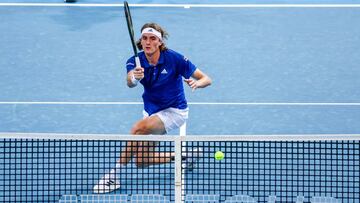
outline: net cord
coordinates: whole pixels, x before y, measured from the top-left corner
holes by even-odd
[[[182,136],[182,141],[285,141],[311,141],[334,140],[360,140],[360,134],[293,134],[282,135],[194,135]],[[178,136],[166,135],[168,136],[158,135],[140,135],[136,136],[120,134],[82,134],[60,133],[28,133],[0,132],[0,138],[7,139],[43,139],[55,140],[59,139],[70,140],[101,140],[144,141],[175,141]]]

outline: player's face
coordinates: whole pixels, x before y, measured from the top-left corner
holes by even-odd
[[[146,55],[152,55],[156,52],[160,50],[159,47],[160,47],[162,43],[159,38],[152,34],[151,34],[146,33],[142,35],[141,42],[142,47]]]

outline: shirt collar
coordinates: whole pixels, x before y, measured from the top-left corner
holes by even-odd
[[[153,66],[149,64],[148,60],[147,60],[144,52],[141,52],[144,54],[139,55],[139,56],[142,62],[143,60],[144,64],[141,64],[145,67],[148,67],[146,68]],[[157,65],[163,64],[164,62],[164,55],[163,51],[160,51],[160,55]]]

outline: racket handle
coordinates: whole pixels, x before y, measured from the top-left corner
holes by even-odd
[[[139,57],[136,56],[135,59],[135,63],[136,67],[141,67],[141,65]]]
[[[131,81],[134,86],[136,86],[138,84],[138,80],[134,77],[134,75],[131,76]]]
[[[136,68],[141,67],[141,65],[140,60],[138,56],[135,56],[135,62]],[[136,86],[139,80],[140,81],[142,79],[138,80],[133,76],[135,75],[132,75],[131,80],[132,83]]]

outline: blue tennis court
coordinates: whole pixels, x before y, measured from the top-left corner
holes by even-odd
[[[171,0],[148,1],[130,1],[134,4],[170,4],[176,6],[131,6],[136,36],[139,37],[140,28],[146,22],[158,22],[170,33],[167,45],[185,55],[213,79],[212,86],[192,92],[190,88],[185,88],[190,110],[186,133],[190,135],[239,135],[360,134],[360,70],[358,66],[360,62],[360,6],[357,1],[310,0],[246,1],[227,0],[219,2],[194,0],[186,3],[199,5],[186,8]],[[127,88],[125,62],[132,54],[126,23],[120,1],[79,0],[73,4],[65,4],[60,0],[28,2],[0,0],[0,106],[0,132],[17,133],[125,134],[129,133],[134,122],[142,117],[142,87]],[[201,6],[212,3],[213,7]],[[175,135],[178,131],[169,133]]]

